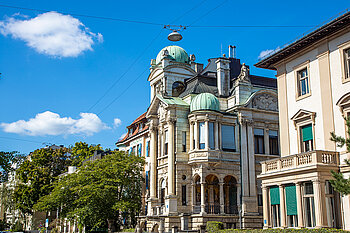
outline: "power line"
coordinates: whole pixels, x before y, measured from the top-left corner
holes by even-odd
[[[183,25],[184,27],[189,28],[189,27],[194,28],[304,28],[315,27],[315,25],[192,25],[204,17],[224,4],[228,0],[225,0],[217,6],[204,14],[187,26]],[[74,16],[81,17],[97,19],[113,21],[117,21],[127,23],[144,24],[146,25],[163,26],[168,24],[164,24],[146,21],[134,20],[125,19],[101,16],[97,16],[84,14],[73,13],[62,11],[55,11],[55,12]],[[24,10],[40,12],[52,12],[52,10],[39,9],[35,8],[30,8],[10,5],[0,4],[0,7],[5,8],[17,9]],[[207,0],[203,0],[201,3],[195,6],[176,19],[177,20],[181,18],[188,13],[202,4]],[[180,26],[179,24],[175,26]]]
[[[189,13],[200,6],[205,2],[208,0],[204,0],[202,1],[198,4],[193,7],[187,11],[185,12],[181,15],[172,21],[170,24],[173,24],[174,23],[183,17],[187,14]]]
[[[126,88],[114,99],[104,108],[97,114],[99,115],[112,105],[115,101],[121,97],[130,87],[134,85],[139,78],[143,76],[144,73],[148,70],[150,69],[148,68],[144,70],[131,84],[128,84],[130,85]]]
[[[110,86],[107,90],[87,111],[88,112],[90,111],[104,98],[113,88],[129,71],[143,55],[151,46],[154,42],[160,35],[162,33],[162,29],[151,42],[145,48],[134,61],[120,77]]]
[[[79,14],[61,11],[54,11],[60,13],[74,16],[90,18],[106,20],[117,21],[129,23],[145,24],[152,25],[163,26],[163,24],[151,22],[144,21],[132,20],[117,18],[108,17],[100,16],[96,16],[83,14]],[[31,8],[21,7],[17,6],[0,4],[0,7],[7,8],[18,9],[32,11],[47,12],[51,12],[52,10],[39,9],[35,8]]]

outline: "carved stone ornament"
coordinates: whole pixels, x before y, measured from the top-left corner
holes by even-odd
[[[257,109],[274,111],[278,111],[278,102],[277,98],[271,95],[267,94],[262,94],[255,97],[254,98],[252,102],[252,107]]]
[[[167,110],[165,109],[165,105],[162,103],[160,103],[158,110],[158,117],[160,121],[162,121],[166,120],[167,114]]]
[[[236,81],[236,85],[237,85],[241,82],[251,84],[251,82],[249,76],[249,68],[244,64],[246,63],[243,63],[241,69],[241,71]]]

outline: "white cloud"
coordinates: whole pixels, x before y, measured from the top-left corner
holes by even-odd
[[[28,121],[22,120],[10,123],[1,123],[0,127],[2,127],[5,132],[12,133],[34,136],[58,135],[81,134],[90,136],[103,130],[110,128],[104,123],[103,123],[97,115],[92,113],[80,113],[80,119],[73,119],[70,117],[60,117],[59,114],[48,111],[41,113],[37,114],[34,118],[29,119]]]
[[[10,34],[13,38],[25,41],[28,46],[35,49],[37,52],[55,57],[75,57],[79,55],[84,51],[88,50],[92,50],[92,45],[97,41],[102,42],[103,38],[100,33],[93,33],[83,24],[77,19],[69,15],[65,15],[55,12],[49,12],[41,14],[34,18],[28,19],[21,19],[14,17],[10,17],[3,21],[0,21],[0,33],[6,36]]]
[[[272,54],[279,51],[280,49],[280,47],[278,47],[275,49],[261,51],[258,57],[258,59],[262,59],[269,55],[273,55]]]
[[[122,122],[119,118],[115,118],[114,121],[114,128],[115,128],[119,127],[122,123]]]

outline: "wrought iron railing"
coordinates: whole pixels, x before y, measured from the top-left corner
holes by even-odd
[[[220,212],[220,204],[208,204],[205,206],[205,210],[207,214],[219,214]]]

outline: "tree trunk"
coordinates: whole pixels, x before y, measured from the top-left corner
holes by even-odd
[[[108,233],[112,233],[115,232],[115,220],[113,219],[109,219],[107,220],[108,224]]]

